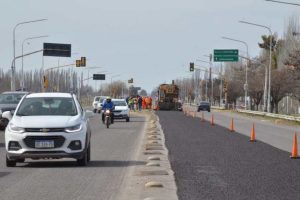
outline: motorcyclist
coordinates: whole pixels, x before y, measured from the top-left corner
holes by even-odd
[[[114,121],[114,115],[112,111],[114,108],[115,107],[113,102],[111,101],[111,97],[107,97],[102,107],[103,112],[102,113],[102,121],[104,124],[104,118],[105,118],[104,114],[105,110],[109,109],[111,112],[111,122],[113,125]]]

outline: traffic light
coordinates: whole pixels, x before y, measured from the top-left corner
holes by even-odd
[[[43,81],[44,89],[47,89],[49,84],[48,80],[46,76],[43,76]]]
[[[80,67],[81,65],[81,60],[76,60],[76,67]]]
[[[86,57],[81,57],[81,58],[80,62],[81,60],[80,65],[81,67],[85,67],[86,65]]]
[[[132,78],[128,80],[128,83],[133,83],[133,78]]]
[[[194,70],[194,63],[191,62],[190,65],[190,72],[193,72]]]

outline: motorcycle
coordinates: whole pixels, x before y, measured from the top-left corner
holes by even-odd
[[[108,129],[109,127],[109,126],[111,123],[112,118],[111,120],[112,111],[110,109],[106,109],[104,112],[104,123]]]

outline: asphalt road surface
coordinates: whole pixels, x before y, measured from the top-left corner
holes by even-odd
[[[262,142],[250,143],[248,137],[238,133],[232,133],[226,128],[216,125],[212,127],[209,122],[200,122],[199,118],[186,117],[182,112],[170,111],[157,111],[166,139],[166,144],[169,151],[169,156],[172,168],[175,173],[179,199],[184,200],[214,199],[243,200],[247,199],[252,200],[256,199],[261,200],[266,199],[279,200],[300,199],[300,160],[290,159],[290,153],[281,150]]]
[[[65,200],[69,199],[76,200],[115,200],[122,191],[125,177],[130,167],[146,164],[144,162],[135,160],[136,148],[140,142],[145,122],[144,118],[135,116],[131,118],[131,122],[126,123],[125,120],[117,121],[107,130],[100,122],[100,118],[98,114],[91,119],[92,130],[91,149],[91,161],[87,167],[79,167],[75,160],[69,159],[49,161],[30,161],[23,164],[19,164],[14,168],[6,168],[5,163],[4,132],[0,131],[0,199],[3,200],[61,200]]]
[[[247,136],[250,136],[252,124],[255,123],[256,134],[256,138],[261,141],[262,141],[282,150],[290,152],[292,148],[293,140],[295,130],[299,135],[299,130],[300,126],[294,126],[280,125],[263,118],[258,118],[254,116],[248,116],[242,115],[238,113],[227,111],[215,111],[215,110],[210,113],[206,112],[198,112],[197,111],[196,116],[201,117],[203,113],[206,120],[210,120],[213,113],[215,123],[229,129],[229,125],[232,118],[234,119],[235,130],[238,132]],[[197,109],[194,107],[190,109]]]

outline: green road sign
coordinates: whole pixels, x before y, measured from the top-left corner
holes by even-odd
[[[239,54],[238,49],[215,49],[214,52],[214,62],[237,62],[239,59],[238,54],[238,52]]]

